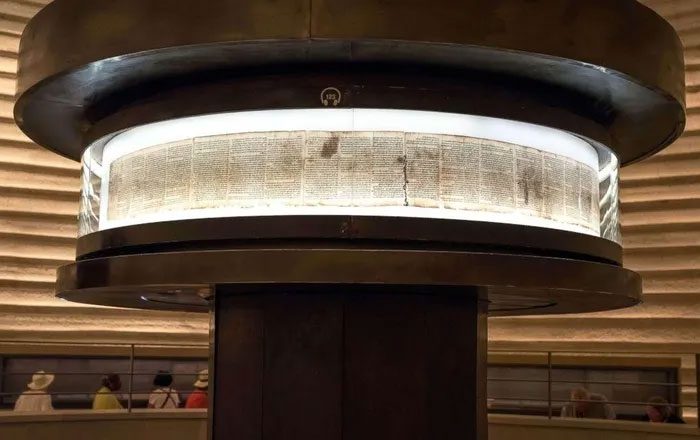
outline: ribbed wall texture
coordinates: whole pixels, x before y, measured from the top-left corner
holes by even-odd
[[[623,169],[621,198],[625,265],[643,275],[645,296],[643,305],[626,310],[586,315],[542,317],[490,320],[490,336],[493,346],[544,347],[557,348],[642,350],[651,352],[665,350],[700,351],[700,0],[646,0],[642,1],[671,22],[677,30],[686,48],[688,121],[685,134],[676,143],[653,158]]]
[[[686,46],[689,118],[686,135],[673,146],[657,157],[624,170],[622,198],[626,265],[643,273],[646,297],[644,306],[623,311],[578,316],[493,319],[490,324],[492,346],[499,347],[543,349],[568,347],[572,349],[671,350],[700,351],[700,0],[645,0],[647,4],[664,16],[678,29]],[[207,319],[203,316],[118,310],[74,305],[53,299],[54,268],[74,257],[79,170],[76,164],[45,151],[30,142],[13,124],[12,111],[18,41],[24,25],[48,0],[0,0],[0,339],[25,338],[132,340],[206,341]]]
[[[144,312],[82,306],[55,299],[53,291],[56,267],[73,259],[76,240],[76,215],[78,207],[79,175],[78,164],[46,151],[29,141],[14,124],[12,118],[19,40],[26,21],[51,0],[0,0],[0,340],[15,339],[71,339],[92,341],[195,342],[206,343],[207,319],[201,315]]]
[[[700,353],[700,0],[642,0],[645,4],[667,19],[677,30],[685,46],[688,120],[685,133],[676,143],[653,158],[623,169],[621,199],[625,266],[642,273],[644,285],[644,303],[638,307],[612,312],[564,316],[492,319],[489,326],[490,347],[541,350],[552,349],[606,351],[681,352]],[[680,380],[685,384],[695,383],[695,364],[693,356],[681,356]],[[681,402],[686,405],[696,405],[696,387],[682,387]],[[696,411],[687,407],[682,413],[688,422],[696,420]]]

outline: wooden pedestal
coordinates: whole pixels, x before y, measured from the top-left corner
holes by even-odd
[[[214,440],[390,440],[487,440],[486,398],[486,308],[477,301],[475,292],[458,297],[423,294],[363,294],[341,293],[246,294],[234,293],[226,286],[219,286],[214,303],[212,379],[214,388],[210,416],[210,433]]]

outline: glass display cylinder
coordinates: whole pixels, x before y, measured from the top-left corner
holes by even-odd
[[[502,119],[448,113],[383,109],[293,109],[239,112],[200,116],[159,122],[126,130],[105,142],[96,143],[84,152],[79,235],[130,225],[199,218],[296,215],[343,215],[432,218],[495,222],[550,228],[596,236],[619,242],[618,159],[608,148],[560,130]]]

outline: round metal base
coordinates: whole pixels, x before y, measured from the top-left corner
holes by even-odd
[[[641,282],[639,275],[615,265],[562,258],[441,250],[313,247],[309,248],[204,250],[116,256],[79,261],[59,269],[57,290],[59,296],[72,301],[113,306],[178,310],[207,311],[206,300],[214,285],[230,285],[229,292],[248,293],[334,292],[339,289],[380,294],[390,293],[457,294],[473,295],[475,286],[481,299],[489,301],[489,311],[496,315],[511,315],[602,311],[630,306],[640,302]]]
[[[622,247],[616,243],[599,237],[566,231],[532,226],[501,223],[428,218],[328,215],[287,215],[275,216],[228,217],[159,222],[109,229],[89,234],[78,239],[77,256],[79,260],[91,258],[129,254],[244,247],[289,244],[308,247],[323,242],[343,243],[350,247],[371,243],[375,246],[389,249],[399,247],[466,250],[485,252],[495,251],[544,256],[553,256],[604,262],[618,265],[622,264]]]

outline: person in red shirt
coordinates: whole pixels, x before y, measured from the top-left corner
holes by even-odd
[[[194,384],[195,390],[188,396],[186,403],[185,408],[208,408],[208,368],[200,372],[197,379]]]

